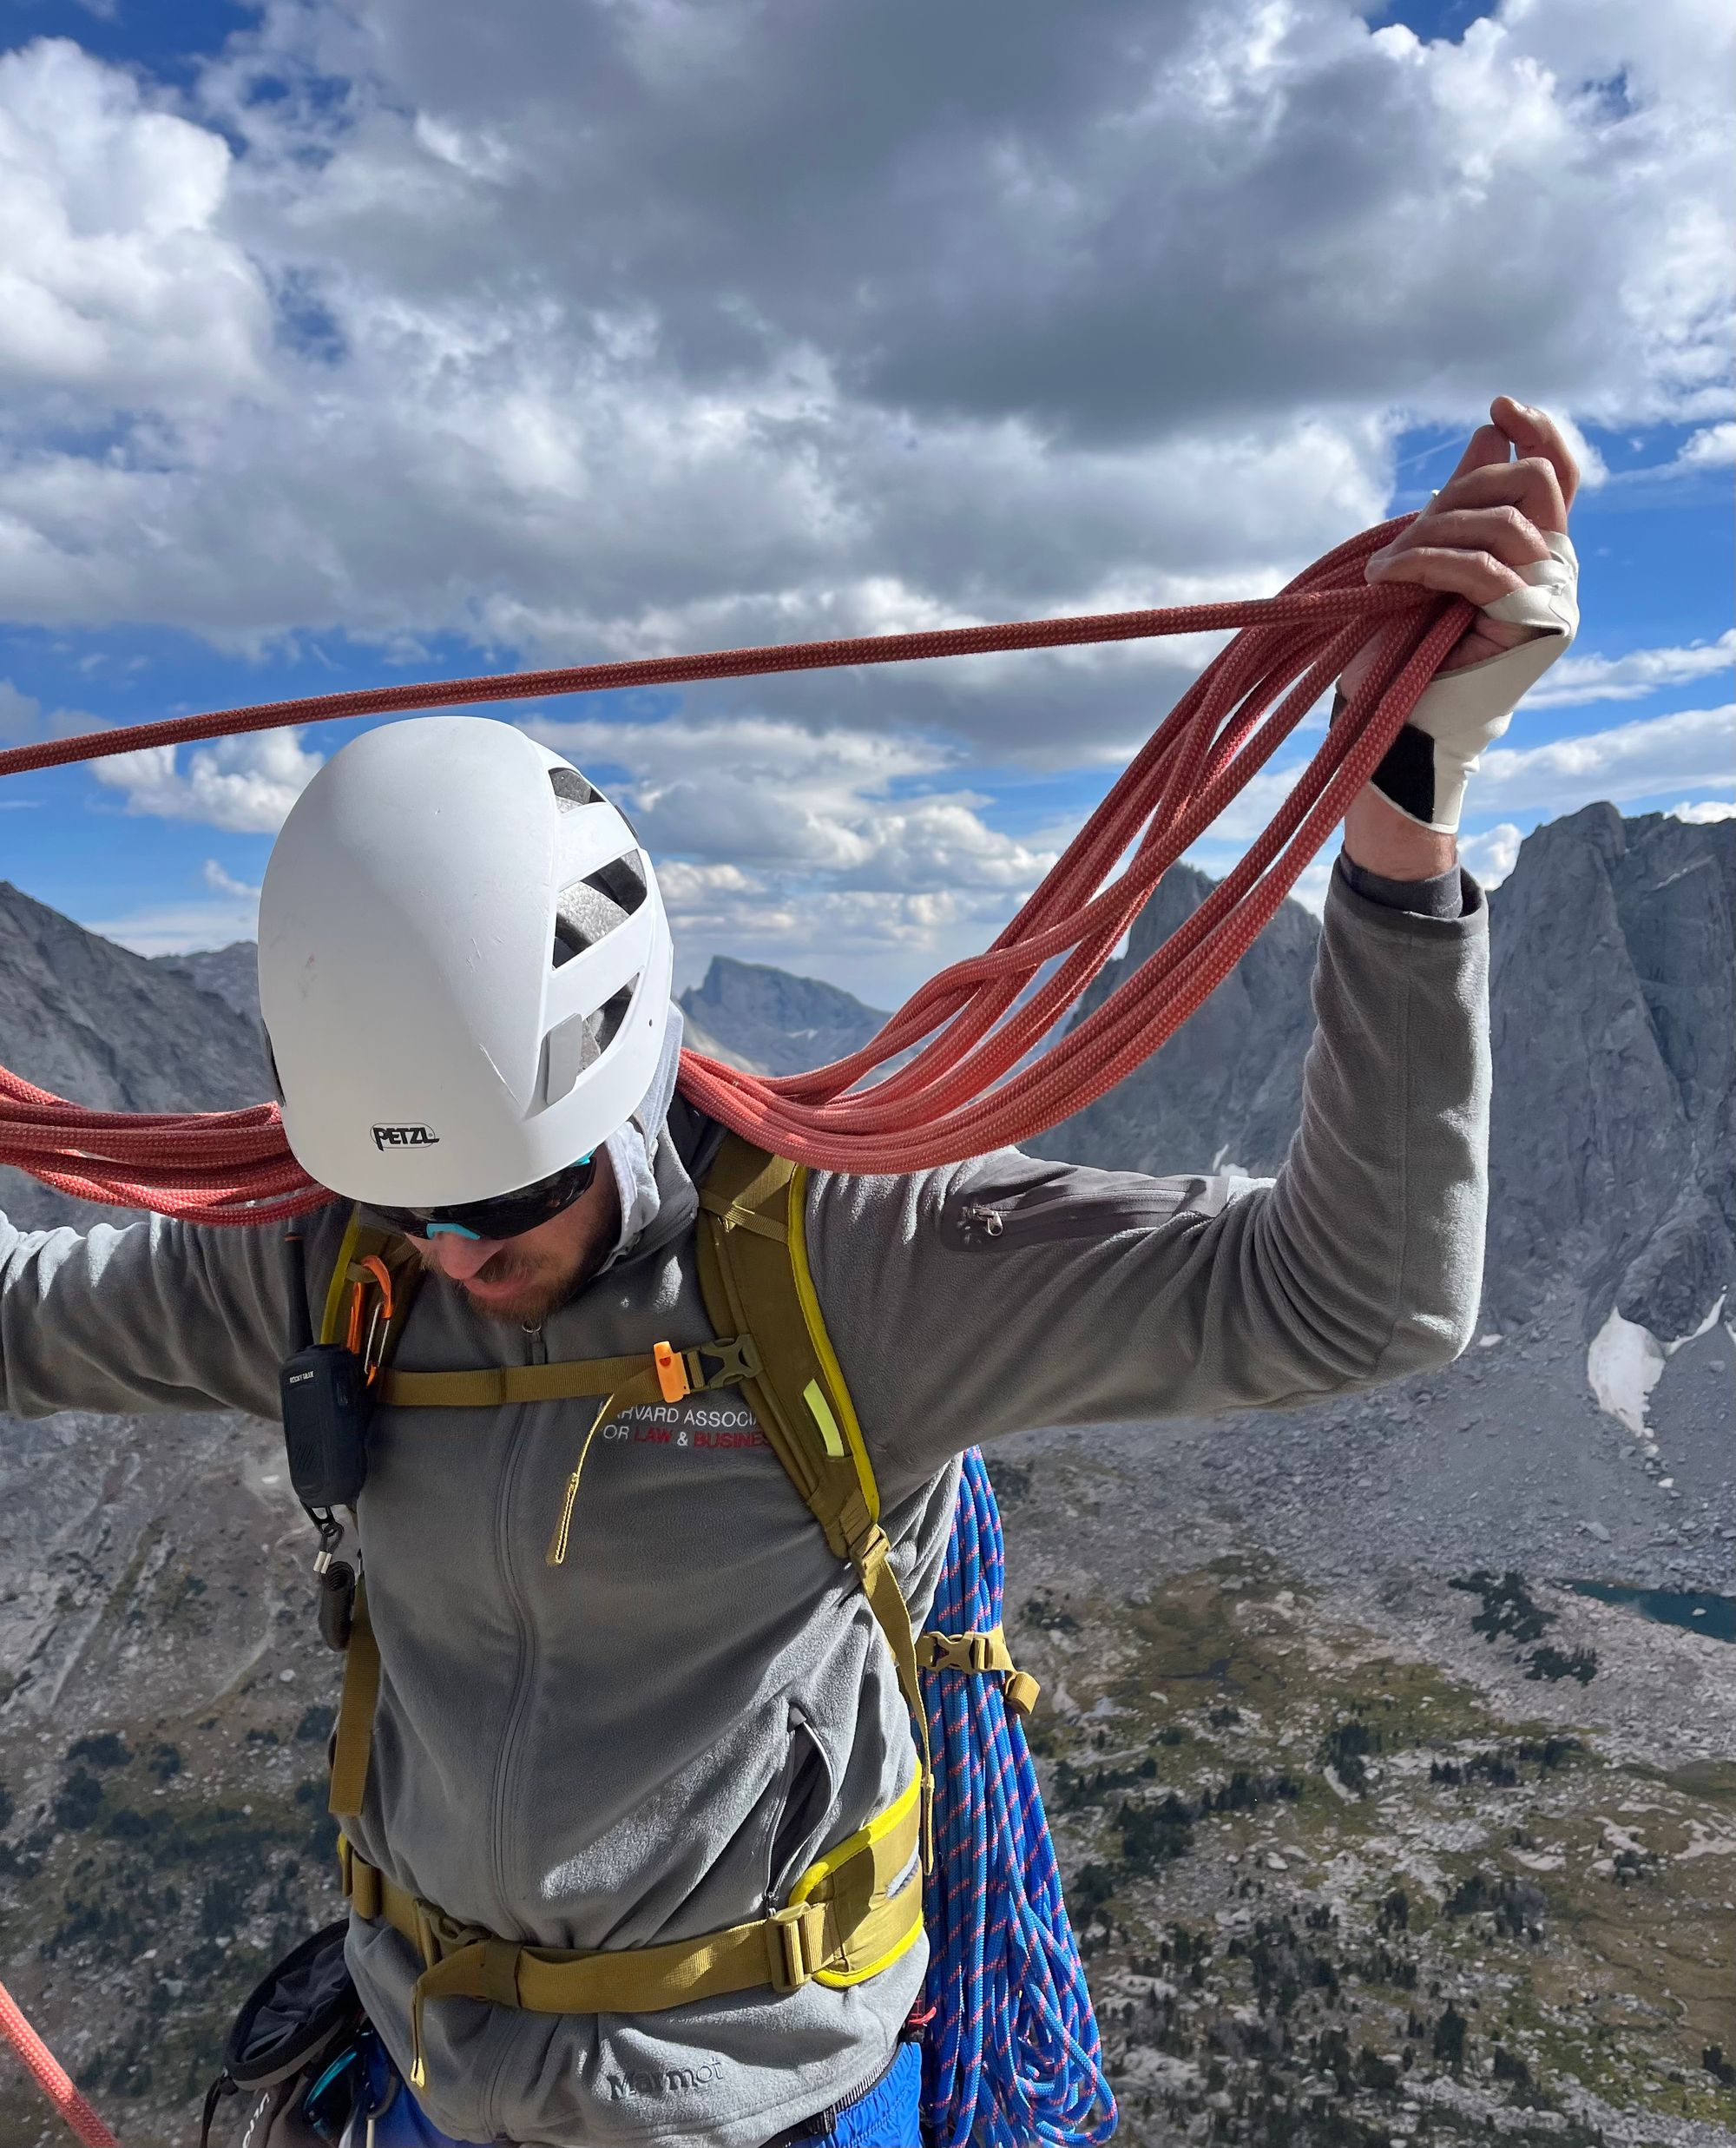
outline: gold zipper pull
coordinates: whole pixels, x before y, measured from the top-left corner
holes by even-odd
[[[545,1554],[545,1563],[552,1568],[565,1564],[573,1515],[586,1459],[595,1434],[613,1412],[615,1398],[612,1394],[605,1399],[582,1444],[575,1467],[567,1482],[559,1520]]]

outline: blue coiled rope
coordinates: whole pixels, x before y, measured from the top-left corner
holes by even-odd
[[[1116,2105],[1104,2074],[1093,2006],[1065,1908],[1046,1816],[1022,1728],[1007,1716],[999,1677],[937,1670],[924,1674],[937,1777],[937,1855],[924,1899],[930,1959],[923,2005],[936,2011],[924,2034],[923,2116],[925,2138],[937,2148],[1016,2148],[1028,2143],[1065,2145],[1107,2142],[1116,2125]],[[951,1538],[930,1624],[938,1632],[989,1631],[1002,1622],[1004,1552],[998,1511],[980,1451],[967,1452]]]

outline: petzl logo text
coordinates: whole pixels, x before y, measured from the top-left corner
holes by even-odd
[[[387,1147],[417,1147],[437,1145],[439,1137],[426,1125],[376,1125],[371,1129],[377,1150],[383,1150]]]

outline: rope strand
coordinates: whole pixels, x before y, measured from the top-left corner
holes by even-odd
[[[32,2027],[3,1985],[0,1983],[0,2028],[43,2092],[85,2148],[118,2148],[115,2138]]]

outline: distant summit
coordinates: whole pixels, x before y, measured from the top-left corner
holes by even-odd
[[[857,1051],[874,1036],[889,1018],[838,987],[766,965],[753,965],[714,956],[702,985],[679,995],[683,1014],[745,1062],[771,1075],[804,1072]]]
[[[1604,1329],[1613,1310],[1667,1346],[1696,1332],[1720,1301],[1736,1305],[1736,1154],[1732,1123],[1736,1048],[1736,820],[1695,826],[1660,814],[1628,819],[1601,802],[1539,828],[1525,840],[1511,876],[1489,893],[1493,1075],[1490,1204],[1484,1277],[1484,1317],[1500,1328],[1524,1323],[1563,1287],[1581,1293],[1585,1340]],[[1308,992],[1319,926],[1287,902],[1224,985],[1161,1051],[1095,1104],[1027,1146],[1044,1156],[1163,1173],[1244,1166],[1262,1176],[1277,1171],[1299,1119],[1302,1066],[1313,1023]],[[1199,906],[1213,883],[1181,866],[1172,869],[1136,923],[1128,954],[1101,975],[1084,1004],[1088,1011]]]

